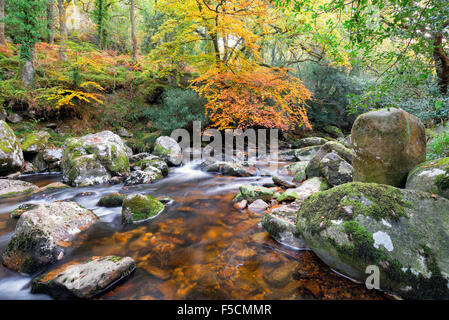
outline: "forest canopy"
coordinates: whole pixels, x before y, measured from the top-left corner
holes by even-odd
[[[446,120],[449,109],[449,58],[448,54],[449,8],[444,0],[415,1],[411,0],[218,0],[121,0],[1,0],[0,4],[1,84],[0,102],[7,108],[16,104],[25,105],[46,116],[61,117],[87,115],[103,104],[106,109],[119,93],[139,105],[130,117],[154,119],[154,113],[174,109],[162,107],[164,94],[170,88],[179,88],[186,91],[185,97],[197,94],[200,108],[184,108],[182,112],[197,114],[197,119],[207,118],[208,124],[219,129],[255,127],[288,129],[317,127],[333,124],[349,128],[356,114],[366,110],[387,107],[400,107],[430,123]]]

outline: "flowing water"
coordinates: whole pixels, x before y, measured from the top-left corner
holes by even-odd
[[[260,214],[233,208],[231,201],[241,184],[252,183],[260,185],[272,181],[269,177],[258,176],[245,178],[227,177],[202,172],[192,163],[181,167],[172,169],[168,177],[153,184],[128,187],[121,185],[66,189],[24,198],[10,198],[0,200],[0,252],[4,250],[13,233],[17,220],[9,218],[9,213],[24,202],[39,203],[70,199],[94,211],[102,220],[82,236],[83,241],[79,246],[69,249],[61,263],[72,261],[84,261],[93,256],[115,255],[130,256],[136,261],[137,270],[128,281],[100,297],[100,299],[387,299],[386,295],[378,291],[366,289],[364,285],[355,283],[332,271],[310,251],[296,251],[276,243],[260,226]],[[170,196],[176,201],[167,207],[164,212],[155,218],[142,224],[121,225],[121,208],[103,208],[95,205],[101,196],[113,192],[128,194],[138,192],[155,196]],[[31,276],[22,275],[0,266],[0,299],[51,299],[46,295],[30,294]],[[43,174],[23,178],[40,186],[61,180],[61,175]]]

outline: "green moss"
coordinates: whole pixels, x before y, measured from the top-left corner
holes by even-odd
[[[378,221],[384,218],[396,221],[401,217],[408,217],[405,208],[410,208],[411,204],[403,199],[400,189],[385,185],[371,184],[356,182],[341,185],[326,191],[316,193],[307,198],[303,203],[300,212],[308,215],[307,219],[311,220],[310,227],[313,232],[319,232],[329,226],[332,220],[350,220],[355,216],[360,214],[371,217]],[[352,210],[345,210],[349,207]]]
[[[125,195],[116,193],[114,193],[105,196],[100,199],[97,204],[98,206],[107,207],[115,207],[122,206],[123,202],[125,198]]]
[[[129,223],[136,222],[150,218],[157,215],[164,209],[164,205],[158,200],[154,197],[149,195],[137,195],[125,200],[122,207],[131,214],[129,215],[125,214],[121,216],[125,223]]]
[[[117,262],[123,259],[121,258],[123,257],[114,256],[110,256],[112,257],[108,257],[107,260],[115,262]]]

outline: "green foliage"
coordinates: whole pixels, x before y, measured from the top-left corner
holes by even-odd
[[[46,0],[16,0],[12,1],[8,1],[8,13],[4,20],[8,27],[14,42],[20,44],[19,50],[20,52],[20,57],[22,61],[27,61],[32,60],[33,57],[34,45],[42,35],[42,25],[43,21],[42,17],[45,13],[46,4]]]
[[[162,97],[162,106],[159,108],[148,109],[148,113],[152,121],[155,128],[162,130],[165,134],[169,134],[174,130],[180,128],[191,128],[192,122],[195,121],[201,121],[202,125],[207,125],[207,119],[204,112],[205,99],[200,98],[194,91],[178,88],[169,88],[164,93]]]
[[[435,160],[441,158],[449,157],[449,133],[448,131],[444,131],[434,136],[428,143],[427,160]]]
[[[336,125],[336,126],[349,129],[355,119],[355,115],[347,111],[350,101],[349,95],[353,95],[362,94],[365,84],[362,77],[358,76],[356,71],[349,72],[343,69],[319,65],[315,63],[309,63],[300,66],[299,78],[303,80],[307,88],[313,92],[313,99],[308,102],[308,115],[312,123],[316,126],[322,127],[328,125]]]

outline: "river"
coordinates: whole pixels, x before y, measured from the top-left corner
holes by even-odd
[[[0,200],[0,252],[5,249],[13,233],[17,220],[9,218],[9,213],[23,203],[39,203],[70,199],[91,210],[102,220],[80,237],[83,241],[66,251],[62,263],[70,261],[84,261],[93,256],[115,255],[132,257],[136,261],[137,270],[128,281],[103,295],[98,299],[322,299],[388,299],[389,297],[381,292],[367,289],[363,284],[356,283],[334,272],[310,251],[298,251],[284,246],[271,239],[260,226],[260,214],[235,209],[231,202],[240,185],[250,183],[261,185],[272,181],[270,177],[257,176],[251,177],[227,177],[206,173],[197,168],[195,162],[171,170],[169,176],[152,184],[129,187],[119,185],[64,189],[44,194],[36,194],[30,197],[9,198]],[[115,192],[128,193],[138,192],[155,196],[170,196],[176,201],[167,207],[163,213],[155,218],[142,224],[121,225],[121,208],[103,208],[96,205],[101,196]],[[30,293],[31,276],[25,276],[0,266],[0,299],[51,299],[46,295]],[[41,186],[61,180],[61,174],[38,174],[21,178]]]

